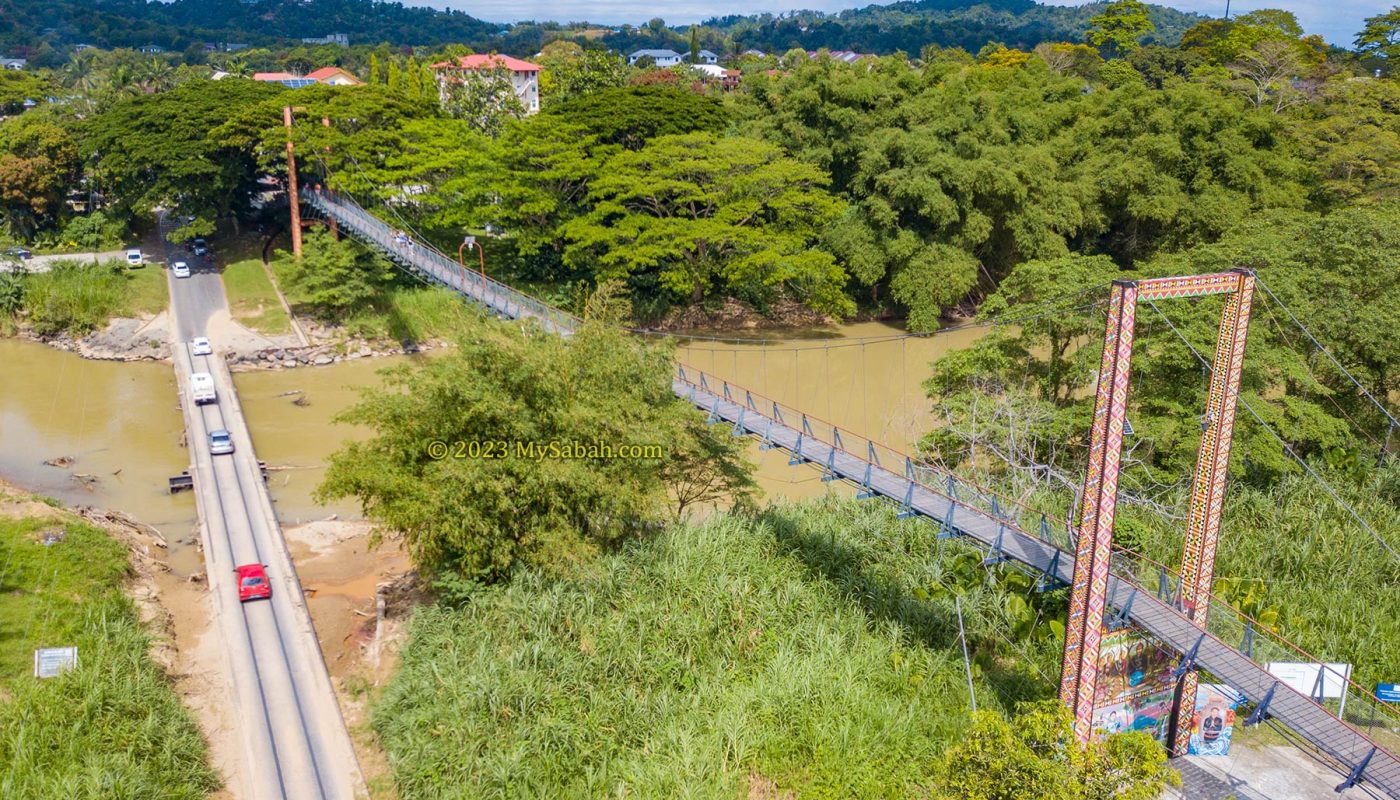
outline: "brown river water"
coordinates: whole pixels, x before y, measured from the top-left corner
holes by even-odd
[[[187,467],[173,372],[168,363],[91,361],[35,343],[0,338],[0,477],[71,504],[100,506],[123,511],[161,530],[170,542],[176,571],[198,568],[193,548],[183,543],[194,529],[195,509],[192,494],[168,495],[166,479]],[[934,422],[920,386],[934,357],[980,338],[986,329],[963,329],[928,338],[897,338],[902,330],[882,323],[854,323],[816,331],[764,335],[767,343],[687,340],[676,349],[679,361],[764,396],[893,447],[906,448]],[[324,367],[241,373],[234,376],[259,457],[273,468],[269,481],[281,521],[290,524],[328,517],[357,518],[360,512],[353,500],[321,505],[311,498],[329,455],[348,439],[367,435],[366,431],[331,421],[357,398],[356,387],[376,384],[378,370],[410,357],[356,360]],[[846,488],[822,482],[816,469],[789,466],[785,454],[753,448],[765,497],[806,498]],[[75,459],[67,468],[44,465],[44,461],[62,456]]]

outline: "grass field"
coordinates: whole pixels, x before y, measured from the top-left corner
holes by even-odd
[[[445,289],[434,287],[395,287],[388,288],[382,299],[368,308],[357,311],[345,320],[345,328],[353,334],[361,337],[415,342],[448,337],[457,330],[463,311],[463,300]]]
[[[248,258],[228,264],[223,271],[223,279],[230,306],[231,313],[235,320],[258,332],[273,335],[290,332],[290,321],[264,268],[260,258]]]
[[[484,590],[462,609],[432,606],[418,610],[398,673],[374,707],[372,719],[390,758],[401,798],[582,797],[927,797],[940,754],[967,725],[968,698],[952,592],[940,592],[934,527],[895,519],[886,507],[835,502],[772,510],[757,518],[717,517],[702,525],[685,525],[601,559],[583,575],[557,582],[524,572],[508,585]],[[1050,696],[1054,688],[1038,675],[1035,661],[984,640],[1006,598],[982,575],[959,590],[972,639],[979,708],[1009,708],[1016,700]]]
[[[148,638],[121,586],[129,570],[125,548],[106,533],[61,510],[42,511],[31,508],[22,517],[0,516],[0,798],[201,798],[218,787],[219,781],[207,764],[205,742],[163,673],[147,656]],[[80,666],[51,679],[31,678],[33,648],[77,645]],[[62,537],[46,547],[42,541]]]
[[[165,270],[150,266],[125,271],[128,295],[125,307],[126,312],[132,314],[156,314],[167,309],[169,302],[168,284],[166,280]]]

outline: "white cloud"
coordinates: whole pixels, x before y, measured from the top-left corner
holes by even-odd
[[[627,23],[639,25],[654,17],[661,17],[671,24],[685,24],[716,16],[778,12],[795,9],[812,9],[830,12],[867,5],[866,0],[712,0],[706,3],[687,0],[582,0],[570,4],[545,0],[440,0],[429,5],[459,9],[485,20],[507,22],[524,20],[587,21],[612,25]],[[1232,16],[1260,8],[1283,8],[1294,12],[1307,32],[1320,34],[1333,44],[1350,47],[1365,17],[1383,13],[1380,4],[1386,0],[1231,0],[1230,9]],[[1176,0],[1165,4],[1184,10],[1217,16],[1225,13],[1226,0]],[[1083,5],[1090,0],[1048,0],[1055,5]]]

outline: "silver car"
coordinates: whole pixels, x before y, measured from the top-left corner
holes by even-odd
[[[173,263],[172,268],[173,273],[176,278],[186,278],[190,276],[191,272],[187,263],[183,261],[177,261]]]
[[[230,432],[224,429],[220,429],[209,432],[210,447],[210,451],[212,455],[230,454],[234,452],[234,446],[232,441]]]

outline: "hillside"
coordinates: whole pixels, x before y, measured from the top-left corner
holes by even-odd
[[[174,51],[200,48],[205,41],[273,45],[336,33],[347,34],[352,44],[437,45],[451,42],[524,55],[534,54],[547,41],[590,27],[584,24],[524,23],[506,28],[460,12],[369,0],[180,0],[168,3],[137,0],[0,0],[0,51],[31,56],[83,43],[105,48],[159,46]],[[1028,0],[925,0],[847,10],[832,14],[803,11],[780,17],[770,14],[716,18],[705,22],[704,45],[733,52],[749,48],[780,52],[794,47],[847,49],[884,54],[900,50],[915,54],[928,44],[978,51],[988,41],[1028,49],[1042,41],[1079,41],[1101,4],[1072,8],[1042,5]],[[603,45],[624,51],[647,46],[688,46],[688,26],[625,26],[599,39]],[[1174,45],[1187,28],[1206,17],[1151,5],[1160,43]]]
[[[733,16],[709,20],[705,24],[726,31],[742,49],[752,48],[781,52],[793,47],[841,49],[885,54],[899,49],[915,55],[927,44],[962,48],[974,53],[991,41],[1015,48],[1030,49],[1042,41],[1081,41],[1092,17],[1102,12],[1103,2],[1077,7],[1049,6],[1027,0],[921,0],[853,9],[830,14],[803,12],[780,18],[770,14],[741,17]],[[1185,31],[1208,17],[1150,4],[1150,17],[1158,29],[1153,42],[1175,46]]]
[[[131,0],[0,0],[0,45],[6,48],[37,47],[43,42],[55,47],[85,42],[99,47],[141,47],[152,43],[174,51],[208,42],[237,42],[258,45],[338,33],[348,34],[352,43],[388,43],[397,45],[484,41],[500,28],[460,12],[369,0],[183,0],[168,3]]]

